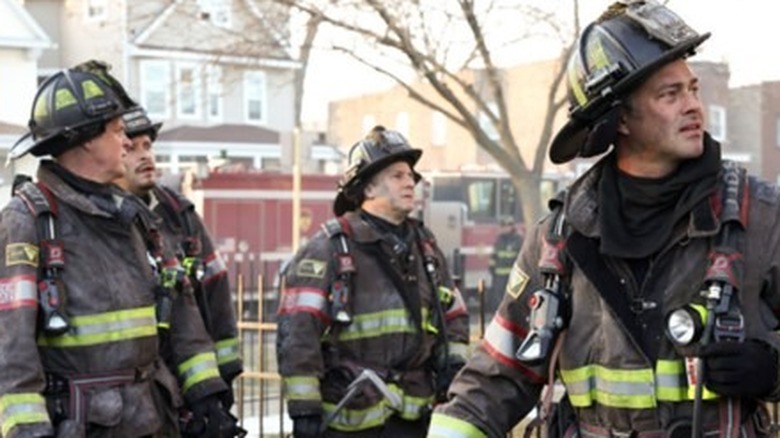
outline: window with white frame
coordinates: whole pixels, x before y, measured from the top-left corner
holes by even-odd
[[[108,4],[108,0],[88,0],[85,2],[86,8],[86,15],[88,20],[98,20],[106,18]]]
[[[481,129],[484,131],[488,138],[492,140],[499,140],[499,134],[493,123],[491,121],[488,115],[484,112],[480,110],[478,118]],[[487,105],[490,111],[494,114],[496,114],[498,110],[496,103],[488,103]]]
[[[266,119],[267,96],[266,89],[266,76],[264,72],[258,71],[247,71],[244,75],[244,89],[245,111],[245,117],[248,122],[255,123],[264,123]]]
[[[169,116],[168,106],[170,101],[169,97],[170,83],[170,65],[168,61],[148,60],[140,63],[141,73],[141,101],[150,116],[165,118]]]
[[[439,111],[435,111],[432,115],[432,121],[431,142],[433,146],[438,146],[442,147],[446,145],[446,117],[443,113]]]
[[[408,139],[410,130],[410,125],[409,116],[407,112],[399,112],[396,117],[396,130],[402,135]]]
[[[230,0],[197,0],[201,10],[201,17],[209,20],[217,26],[226,27],[231,27],[232,15],[230,7]]]
[[[200,100],[200,81],[197,66],[192,64],[177,64],[176,84],[177,96],[177,116],[183,118],[195,118],[199,116],[200,112],[199,106]]]
[[[708,131],[715,140],[722,141],[726,140],[726,108],[718,105],[709,105]]]
[[[363,116],[361,125],[363,135],[367,134],[370,130],[376,126],[376,120],[374,116],[369,114]]]
[[[220,121],[223,116],[223,103],[222,70],[220,66],[213,65],[209,65],[207,69],[207,103],[206,101],[207,118],[212,121]]]

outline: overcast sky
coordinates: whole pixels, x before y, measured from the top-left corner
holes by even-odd
[[[719,61],[729,61],[732,87],[770,80],[780,80],[780,22],[779,18],[780,4],[777,0],[669,0],[668,6],[699,32],[711,32],[712,36],[702,47],[696,59]],[[310,67],[303,112],[304,120],[325,122],[327,115],[327,105],[329,101],[354,96],[389,87],[392,82],[365,67],[333,54],[314,53]],[[581,18],[583,23],[588,23],[598,16],[612,1],[608,0],[581,0]],[[530,60],[554,56],[554,52],[549,56],[544,55],[544,49],[540,48],[540,53],[529,53]]]

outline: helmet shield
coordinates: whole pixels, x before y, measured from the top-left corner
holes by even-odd
[[[607,150],[614,140],[616,133],[607,131],[606,127],[613,127],[623,98],[627,96],[649,76],[668,63],[692,55],[697,47],[709,37],[709,33],[699,34],[669,9],[653,0],[631,0],[613,4],[597,21],[587,26],[580,36],[577,47],[567,64],[567,78],[569,105],[569,121],[556,135],[550,149],[550,158],[555,163],[563,163],[578,156],[587,157],[599,154]]]
[[[339,184],[338,193],[333,208],[336,216],[358,208],[362,200],[362,191],[368,181],[377,173],[391,164],[400,161],[406,161],[413,169],[422,154],[422,150],[411,147],[405,137],[396,131],[387,130],[382,126],[377,126],[370,131],[366,138],[353,145],[349,152],[347,169]],[[421,179],[421,175],[413,170],[416,183]]]
[[[147,114],[143,107],[137,106],[122,116],[125,126],[125,133],[130,139],[142,135],[149,135],[152,141],[155,141],[162,124],[161,122],[153,123]]]
[[[39,88],[34,99],[29,123],[30,135],[22,138],[11,148],[10,159],[18,158],[29,152],[36,156],[49,155],[57,155],[66,150],[100,135],[103,131],[106,122],[125,113],[136,104],[128,95],[120,83],[108,73],[109,66],[97,61],[90,61],[59,72],[46,79]],[[25,139],[32,136],[32,142]]]

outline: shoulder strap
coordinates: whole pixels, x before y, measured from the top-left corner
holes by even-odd
[[[159,200],[162,205],[171,213],[171,217],[176,220],[185,237],[182,243],[182,247],[185,257],[198,257],[202,256],[202,243],[200,234],[197,231],[189,215],[189,211],[193,206],[186,199],[182,199],[179,194],[166,186],[158,185],[155,193],[161,195]]]
[[[322,224],[322,228],[328,237],[336,255],[336,275],[330,286],[331,312],[331,318],[339,323],[349,324],[352,320],[351,314],[349,308],[349,303],[350,293],[353,286],[353,276],[356,271],[347,238],[351,233],[351,228],[346,218],[340,216],[328,220]]]
[[[39,254],[40,272],[38,284],[38,296],[44,318],[44,330],[50,334],[63,334],[69,327],[69,322],[65,316],[64,301],[65,289],[60,277],[65,265],[63,244],[59,237],[59,230],[57,218],[57,207],[55,199],[48,188],[41,182],[35,183],[28,181],[20,184],[15,190],[15,195],[21,199],[36,220],[36,225],[39,238]]]

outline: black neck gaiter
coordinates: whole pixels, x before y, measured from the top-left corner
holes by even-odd
[[[618,170],[614,156],[605,166],[599,184],[601,207],[599,211],[600,226],[602,233],[601,252],[606,255],[630,259],[644,258],[659,252],[668,241],[675,225],[683,218],[700,202],[712,194],[717,185],[717,176],[721,167],[720,145],[706,135],[703,154],[697,158],[683,162],[674,173],[662,178],[642,178],[630,176]]]

